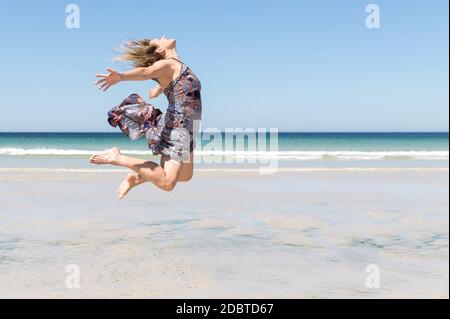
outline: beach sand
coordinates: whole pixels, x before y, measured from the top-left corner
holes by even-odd
[[[244,172],[198,173],[190,184],[180,184],[173,193],[165,193],[148,184],[135,188],[123,202],[116,199],[115,191],[125,173],[107,172],[48,172],[32,171],[0,172],[0,298],[449,298],[449,171],[286,172],[265,176]],[[71,289],[66,286],[67,265],[76,265],[80,272],[80,288]],[[379,268],[379,288],[368,288],[365,281],[371,274],[369,264]]]

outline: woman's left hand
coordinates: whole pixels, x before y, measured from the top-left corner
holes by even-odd
[[[118,83],[122,80],[122,75],[118,72],[114,70],[111,68],[107,68],[108,73],[110,74],[97,74],[96,77],[99,78],[103,78],[95,83],[95,85],[101,90],[105,91],[109,89],[112,86]]]

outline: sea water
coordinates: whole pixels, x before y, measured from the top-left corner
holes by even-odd
[[[196,161],[202,169],[255,167],[275,160],[278,167],[298,168],[321,168],[325,167],[340,168],[369,167],[407,167],[411,168],[434,167],[448,167],[449,153],[449,144],[448,133],[278,133],[275,138],[268,133],[263,140],[261,135],[255,137],[242,134],[227,135],[223,133],[214,139],[206,133],[197,135]],[[112,147],[119,147],[124,154],[157,161],[158,160],[149,149],[144,138],[133,142],[121,133],[0,133],[0,169],[6,170],[10,168],[29,168],[96,169],[87,162],[91,154],[101,152]],[[253,143],[248,141],[254,138]],[[215,148],[211,148],[212,142]]]

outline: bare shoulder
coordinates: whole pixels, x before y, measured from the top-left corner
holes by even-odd
[[[172,76],[173,72],[173,68],[170,62],[166,60],[161,60],[154,63],[154,64],[147,68],[147,71],[151,79],[152,78],[157,78],[161,79],[159,81],[164,83],[165,79],[165,78],[169,78]]]
[[[162,89],[164,89],[170,82],[174,80],[175,76],[181,72],[179,62],[172,59],[164,59],[156,62],[152,65],[153,73],[157,77]]]
[[[162,59],[164,60],[160,60],[154,63],[152,66],[155,69],[160,70],[173,67],[172,66],[172,64],[170,60]]]

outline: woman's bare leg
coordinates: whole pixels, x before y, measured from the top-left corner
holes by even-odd
[[[182,167],[179,173],[177,181],[180,182],[187,182],[191,180],[193,176],[194,162],[194,153],[192,152],[191,151],[189,160],[184,162],[183,163]],[[161,167],[165,168],[165,163],[170,160],[170,158],[166,156],[162,156],[161,159],[160,163]]]
[[[144,183],[149,182],[150,181],[145,179],[137,173],[134,172],[127,175],[127,176],[121,184],[118,189],[117,194],[119,199],[123,199],[128,193],[131,189],[135,187]],[[189,162],[184,162],[177,181],[180,182],[187,182],[191,180],[193,175],[193,163],[194,155],[195,154],[191,153]],[[161,166],[164,167],[164,163],[169,159],[163,156],[161,159]]]
[[[93,155],[90,159],[91,163],[100,165],[107,164],[118,166],[126,167],[134,171],[144,179],[151,182],[160,188],[166,191],[172,191],[175,187],[183,165],[182,163],[174,160],[166,160],[163,167],[153,162],[129,157],[121,154],[119,148],[114,148],[104,153]]]

